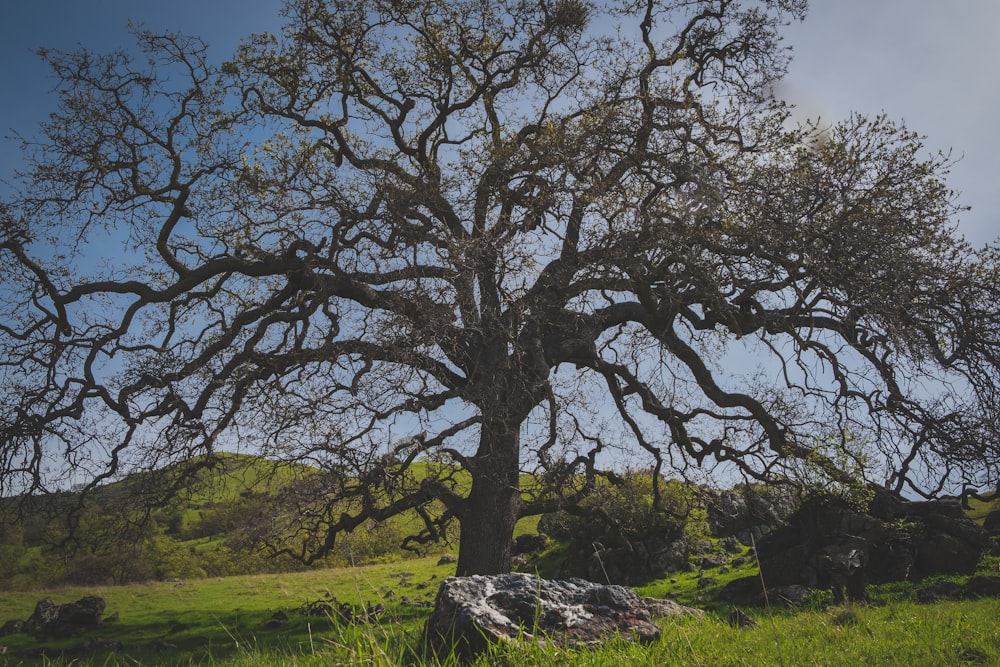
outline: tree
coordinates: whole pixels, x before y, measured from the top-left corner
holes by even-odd
[[[788,60],[777,33],[784,22],[804,17],[805,0],[622,0],[595,5],[583,0],[290,0],[281,36],[254,35],[221,67],[208,63],[203,42],[183,35],[136,32],[144,57],[42,52],[58,76],[61,107],[24,146],[30,162],[20,193],[4,203],[2,259],[8,284],[3,324],[2,491],[42,492],[70,474],[92,488],[134,468],[210,466],[216,451],[238,448],[321,468],[290,488],[283,542],[273,547],[308,561],[330,551],[341,532],[404,512],[416,512],[423,524],[416,541],[435,540],[452,521],[460,521],[459,574],[507,571],[512,530],[518,518],[577,505],[596,483],[638,456],[659,478],[705,468],[736,478],[848,485],[864,479],[927,496],[953,489],[978,490],[997,483],[998,276],[995,251],[971,249],[955,232],[956,198],[944,183],[949,157],[924,154],[919,136],[886,118],[853,117],[830,129],[789,123],[789,108],[772,94]]]

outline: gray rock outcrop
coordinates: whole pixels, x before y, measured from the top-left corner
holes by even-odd
[[[43,599],[38,602],[33,613],[24,623],[23,630],[34,634],[56,638],[69,637],[100,626],[106,605],[104,598],[87,596],[75,602],[60,605],[49,599]]]
[[[762,575],[768,586],[802,585],[811,588],[832,588],[838,596],[856,599],[862,597],[865,584],[920,579],[933,574],[971,574],[989,543],[988,536],[980,526],[965,517],[958,502],[948,500],[912,502],[879,490],[866,513],[836,499],[814,499],[804,503],[785,525],[766,537],[757,547]]]
[[[759,489],[748,487],[743,489],[709,490],[706,501],[707,518],[712,535],[719,537],[733,537],[745,546],[750,546],[783,524],[795,512],[799,505],[799,499],[794,487],[778,487]]]
[[[596,643],[613,636],[644,642],[658,639],[660,628],[652,622],[649,610],[633,591],[620,586],[596,584],[579,579],[547,580],[521,572],[500,575],[447,578],[441,585],[433,612],[425,625],[425,637],[430,648],[437,654],[454,652],[462,656],[474,655],[484,650],[490,643],[525,640],[551,641],[565,645],[584,645]]]

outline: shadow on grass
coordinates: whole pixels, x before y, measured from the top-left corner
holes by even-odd
[[[20,664],[10,659],[29,664],[90,664],[103,665],[126,664],[210,664],[231,659],[247,652],[293,655],[306,655],[331,645],[377,640],[381,643],[405,645],[410,642],[405,636],[417,637],[430,610],[416,607],[394,605],[376,622],[351,624],[329,616],[306,616],[297,608],[243,613],[237,610],[225,615],[214,613],[187,613],[181,618],[165,617],[161,620],[144,623],[117,622],[105,624],[86,633],[63,639],[41,638],[25,634],[8,635],[0,640],[6,647],[7,654],[0,657],[0,664]],[[92,647],[97,641],[120,642],[120,648]]]

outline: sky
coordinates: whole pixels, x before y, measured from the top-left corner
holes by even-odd
[[[801,115],[835,121],[857,111],[869,116],[884,112],[926,137],[928,151],[950,150],[957,160],[948,183],[960,193],[960,202],[973,208],[959,217],[959,231],[977,246],[1000,237],[1000,135],[996,123],[1000,106],[1000,0],[812,0],[808,18],[784,32],[795,58],[780,94],[798,105]],[[50,93],[54,82],[32,49],[42,46],[69,49],[82,45],[100,52],[130,46],[129,19],[154,30],[167,29],[200,35],[210,42],[212,58],[225,59],[242,37],[253,32],[274,31],[280,24],[276,0],[0,0],[0,134],[7,136],[13,130],[31,136],[39,120],[52,110],[55,99]],[[8,177],[18,162],[16,143],[0,141],[0,182]]]

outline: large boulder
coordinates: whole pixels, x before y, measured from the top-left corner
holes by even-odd
[[[595,584],[580,579],[548,580],[521,572],[500,575],[447,578],[440,586],[434,610],[425,625],[425,637],[430,648],[437,654],[452,652],[465,656],[481,653],[490,643],[538,639],[569,645],[593,644],[614,636],[645,642],[658,639],[660,628],[652,622],[649,610],[633,591],[620,586]]]
[[[1000,597],[1000,576],[986,575],[970,577],[966,585],[966,594],[970,597]]]
[[[799,496],[793,487],[775,487],[756,489],[751,487],[741,489],[709,490],[705,502],[709,527],[715,537],[735,537],[742,545],[750,546],[785,523],[799,506]]]
[[[87,596],[75,602],[60,605],[49,599],[43,599],[38,602],[34,611],[24,624],[24,631],[44,636],[56,638],[70,637],[94,628],[101,624],[106,605],[105,599],[94,596]]]
[[[813,498],[804,503],[785,525],[767,536],[759,545],[758,552],[762,575],[768,587],[798,585],[814,588],[829,588],[846,597],[860,597],[866,582],[877,583],[905,580],[919,580],[931,574],[972,574],[989,541],[986,532],[974,522],[966,518],[957,502],[946,500],[926,502],[911,502],[879,489],[866,513],[844,501],[834,498]]]
[[[34,610],[30,617],[24,622],[23,631],[31,633],[39,633],[56,622],[58,618],[59,605],[51,599],[45,598],[37,602]]]

